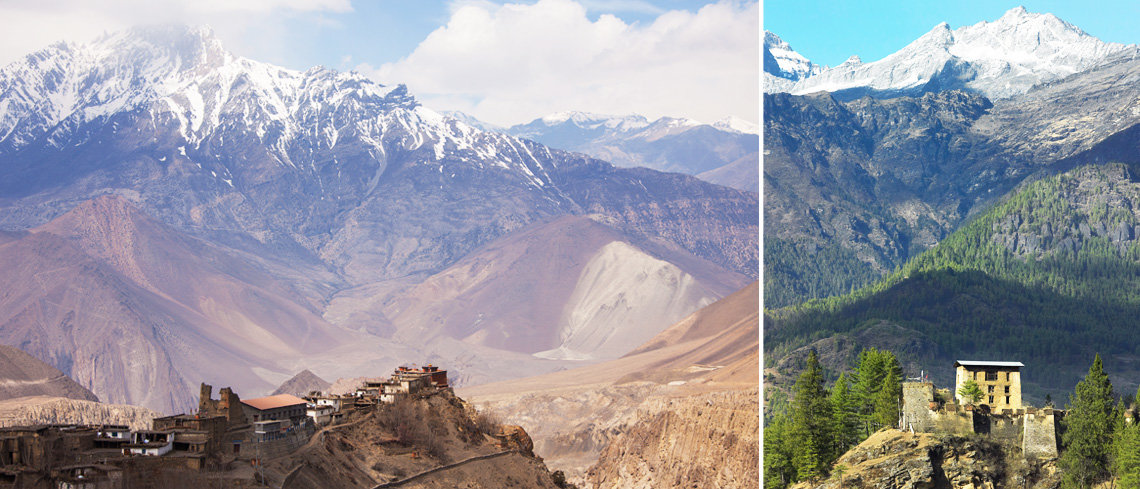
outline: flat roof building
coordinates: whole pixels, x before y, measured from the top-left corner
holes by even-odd
[[[306,416],[307,401],[289,393],[246,400],[241,400],[243,410],[252,422],[289,419],[294,425],[300,425]]]
[[[956,377],[954,394],[959,403],[964,404],[968,403],[958,391],[967,380],[974,380],[984,393],[978,404],[988,407],[992,412],[999,413],[1003,410],[1017,410],[1023,408],[1020,377],[1020,368],[1025,367],[1021,362],[1001,361],[983,361],[959,360],[955,362]]]

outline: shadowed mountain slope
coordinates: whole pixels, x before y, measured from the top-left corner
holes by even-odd
[[[12,346],[0,345],[0,400],[31,396],[41,396],[58,397],[90,401],[99,401],[92,392],[78,384],[57,369]]]

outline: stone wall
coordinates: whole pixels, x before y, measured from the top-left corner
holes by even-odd
[[[1024,415],[1023,452],[1027,458],[1056,458],[1058,454],[1056,432],[1056,417],[1051,409],[1045,409],[1038,412]]]
[[[993,415],[977,414],[975,419],[982,420],[988,425],[987,431],[976,430],[978,433],[987,434],[990,439],[1011,446],[1017,446],[1020,442],[1023,429],[1024,416],[1018,415]]]
[[[932,383],[924,382],[903,382],[902,387],[903,397],[902,420],[901,430],[912,430],[916,432],[929,432],[933,427],[930,404],[934,402],[934,389]]]
[[[973,433],[975,424],[973,411],[958,410],[939,410],[930,413],[930,429],[924,430],[928,432],[963,434]]]

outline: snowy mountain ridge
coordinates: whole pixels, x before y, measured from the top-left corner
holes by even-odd
[[[722,131],[746,134],[759,134],[759,126],[746,120],[733,116],[726,117],[710,124],[689,118],[664,116],[651,121],[646,117],[635,114],[620,116],[577,111],[564,111],[547,115],[524,124],[519,124],[506,129],[509,134],[526,137],[542,133],[547,129],[560,126],[570,127],[588,131],[599,131],[611,134],[628,134],[651,133],[663,131],[679,131],[702,126],[710,126]]]
[[[765,30],[763,45],[763,60],[764,92],[787,92],[796,82],[817,74],[827,68],[814,64],[797,52],[786,42],[770,31]]]
[[[873,94],[894,95],[953,89],[970,89],[993,99],[1006,98],[1023,93],[1038,84],[1055,80],[1090,69],[1112,54],[1131,49],[1137,46],[1104,42],[1049,13],[1031,13],[1021,6],[1008,11],[996,21],[979,23],[951,30],[948,24],[942,23],[900,50],[877,61],[863,64],[856,56],[840,65],[796,81],[792,85],[774,86],[768,91],[786,91],[799,95],[822,91],[835,92],[851,91],[853,95]]]
[[[499,153],[530,155],[529,143],[502,134],[489,133],[421,106],[402,85],[384,87],[355,72],[339,72],[318,66],[301,72],[235,56],[225,50],[209,28],[174,26],[136,28],[104,36],[89,44],[57,43],[0,69],[0,155],[11,154],[33,144],[58,149],[79,145],[109,125],[115,131],[113,116],[142,111],[157,125],[173,124],[183,139],[180,154],[199,152],[199,157],[215,157],[237,134],[255,137],[281,166],[316,172],[313,161],[305,161],[313,141],[320,148],[331,149],[348,135],[367,144],[374,155],[385,155],[384,140],[395,138],[406,151],[430,146],[437,161],[448,155],[483,166],[485,162],[506,168],[511,158],[496,158]],[[519,168],[539,187],[547,183],[536,176],[538,161],[531,157],[527,168]],[[231,168],[220,171],[228,185],[234,186]]]

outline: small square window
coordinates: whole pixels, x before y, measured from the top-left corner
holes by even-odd
[[[1004,390],[1005,394],[1009,394],[1010,392],[1010,388],[1008,385],[1004,387]]]
[[[998,379],[998,373],[995,371],[987,371],[985,374],[985,380],[988,381],[997,381]]]
[[[994,391],[994,387],[995,386],[992,385],[988,386],[988,391],[989,393],[993,393]]]

